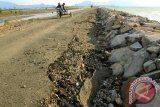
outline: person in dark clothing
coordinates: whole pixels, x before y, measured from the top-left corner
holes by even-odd
[[[59,2],[58,5],[56,8],[57,10],[58,8],[61,9],[61,4]]]
[[[57,8],[56,6],[57,12],[57,16],[61,18],[62,17],[63,11],[62,7],[60,3],[59,2]]]
[[[62,10],[65,12],[67,12],[65,8],[65,3],[63,3],[62,6]]]

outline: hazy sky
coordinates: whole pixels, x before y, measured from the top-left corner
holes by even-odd
[[[160,6],[160,0],[0,0],[1,1],[8,1],[19,4],[38,4],[42,3],[47,4],[57,4],[59,2],[64,2],[68,5],[71,5],[79,3],[83,1],[87,1],[100,2],[104,2],[108,3],[107,2],[112,4],[115,5],[121,5],[125,4],[129,5],[133,5],[133,4],[137,6]]]

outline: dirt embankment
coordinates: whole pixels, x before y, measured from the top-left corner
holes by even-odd
[[[141,17],[122,12],[104,9],[96,9],[96,11],[87,14],[80,20],[76,22],[74,28],[73,33],[75,34],[69,45],[67,50],[55,61],[49,65],[47,73],[48,77],[51,81],[51,92],[50,96],[42,101],[42,106],[55,107],[59,106],[62,107],[122,107],[143,107],[144,105],[139,104],[135,103],[131,105],[128,104],[129,96],[129,88],[131,81],[138,77],[146,75],[150,77],[154,74],[159,75],[159,61],[158,57],[160,53],[159,41],[159,37],[158,37],[160,24],[155,21],[151,21],[146,18]],[[152,101],[145,107],[151,106]],[[155,79],[159,83],[159,79],[157,76]]]
[[[94,100],[96,100],[96,94],[100,88],[101,84],[105,78],[109,78],[111,80],[108,82],[113,82],[117,81],[119,84],[120,77],[112,76],[111,78],[110,75],[112,74],[110,68],[110,64],[108,61],[109,53],[107,53],[106,49],[108,49],[106,43],[101,43],[103,42],[101,37],[99,37],[103,32],[101,29],[102,26],[99,26],[99,17],[100,13],[97,9],[92,12],[88,13],[80,20],[76,22],[74,27],[73,34],[75,34],[73,38],[68,46],[68,48],[58,59],[49,65],[47,73],[49,78],[52,82],[50,86],[52,91],[50,97],[47,98],[42,101],[42,106],[56,107],[57,106],[66,107],[64,106],[71,107],[83,107],[89,106],[91,107],[95,105]],[[110,87],[111,89],[111,85],[110,83]],[[117,85],[118,86],[121,84]]]
[[[46,19],[28,21],[21,23],[16,23],[10,26],[9,24],[1,27],[0,36],[0,78],[0,107],[35,107],[39,106],[39,100],[47,95],[49,91],[48,84],[49,86],[49,81],[46,75],[46,71],[49,64],[55,60],[67,49],[67,45],[71,40],[73,36],[73,28],[77,20],[81,20],[81,16],[82,18],[84,13],[85,14],[89,13],[92,10],[82,10],[84,11],[75,12],[73,17],[64,17],[61,19],[52,18]]]

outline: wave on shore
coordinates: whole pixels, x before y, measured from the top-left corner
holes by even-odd
[[[149,18],[151,20],[155,20],[160,22],[160,7],[118,7],[112,6],[114,7],[106,7],[108,8],[117,10],[127,12],[135,15],[139,15],[140,16]]]

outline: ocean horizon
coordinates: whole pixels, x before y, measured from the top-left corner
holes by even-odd
[[[125,7],[111,6],[105,6],[105,8],[114,9],[120,11],[122,11],[132,14],[144,17],[146,17],[151,20],[155,20],[159,22],[160,22],[160,7]]]

